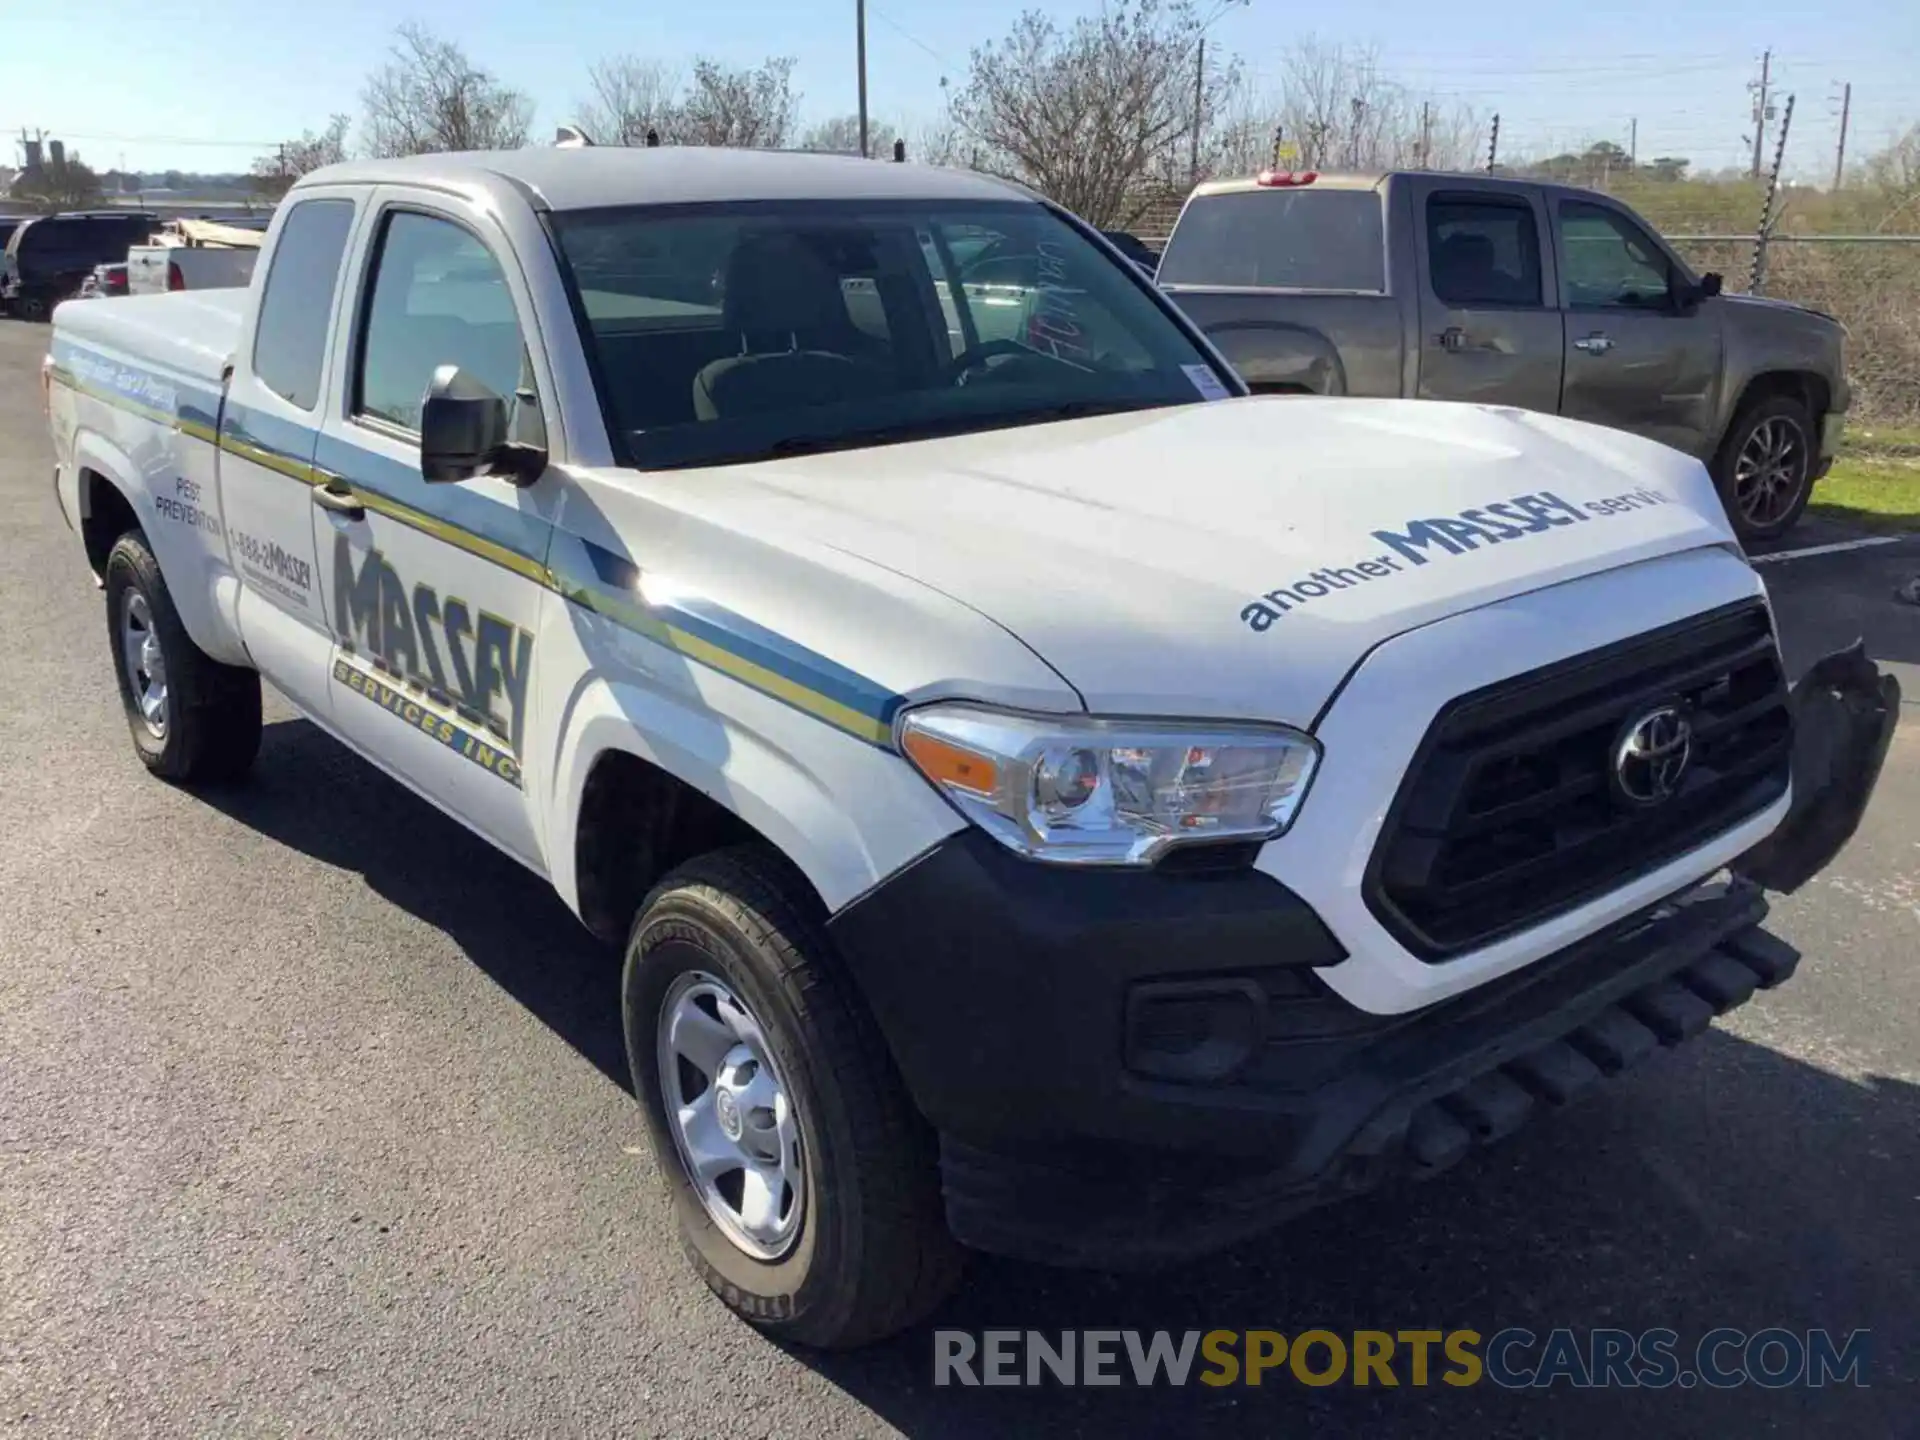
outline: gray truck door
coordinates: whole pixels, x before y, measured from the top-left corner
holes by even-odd
[[[1629,430],[1705,459],[1715,445],[1713,392],[1720,367],[1721,339],[1719,319],[1711,301],[1683,312],[1674,302],[1674,286],[1684,275],[1664,248],[1637,221],[1611,204],[1564,195],[1555,199],[1555,230],[1567,334],[1562,409],[1567,416]]]
[[[1542,206],[1532,192],[1508,187],[1477,188],[1454,181],[1416,181],[1413,218],[1418,259],[1419,339],[1418,397],[1508,405],[1551,413],[1559,409],[1563,355],[1562,317],[1553,288]]]

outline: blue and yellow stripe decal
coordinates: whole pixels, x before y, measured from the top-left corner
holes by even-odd
[[[368,509],[510,571],[581,608],[876,746],[890,748],[894,719],[905,698],[757,623],[711,602],[651,603],[641,592],[641,569],[633,560],[591,540],[551,528],[546,521],[459,486],[428,486],[413,467],[295,422],[229,402],[222,413],[219,395],[192,381],[131,366],[65,339],[55,338],[53,378],[84,394],[200,440],[307,486],[343,479]],[[400,494],[431,497],[435,510],[408,503]]]
[[[640,594],[640,570],[632,561],[592,541],[558,532],[553,562],[560,594],[577,605],[877,746],[890,747],[894,718],[905,698],[833,661],[718,605],[698,600],[671,605],[647,602]],[[561,549],[574,549],[585,565],[560,562]]]

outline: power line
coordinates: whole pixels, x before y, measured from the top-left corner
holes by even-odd
[[[950,68],[954,68],[954,61],[907,30],[878,6],[870,4],[868,9],[872,15],[903,38],[933,59]]]

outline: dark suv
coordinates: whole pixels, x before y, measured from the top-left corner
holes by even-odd
[[[0,269],[0,303],[13,313],[33,318],[44,317],[58,301],[76,296],[96,265],[126,261],[128,248],[145,242],[162,221],[152,212],[114,210],[63,214],[27,219],[7,239],[5,264]]]

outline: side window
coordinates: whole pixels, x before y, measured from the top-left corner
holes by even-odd
[[[284,221],[274,251],[260,305],[252,359],[253,372],[268,389],[305,411],[313,411],[318,403],[323,361],[337,282],[354,215],[353,202],[345,198],[309,200],[297,203]]]
[[[1671,288],[1671,265],[1659,247],[1635,223],[1610,208],[1586,202],[1562,201],[1558,207],[1564,251],[1563,271],[1567,305],[1589,307],[1658,308],[1667,304]]]
[[[1540,306],[1543,300],[1538,229],[1533,208],[1524,202],[1483,195],[1471,197],[1436,195],[1427,204],[1427,239],[1431,285],[1436,298],[1454,307],[1483,305]]]
[[[439,366],[456,365],[510,401],[522,387],[524,350],[511,293],[500,265],[478,237],[453,222],[414,212],[396,211],[388,215],[381,238],[360,347],[356,412],[417,432],[427,387]]]

